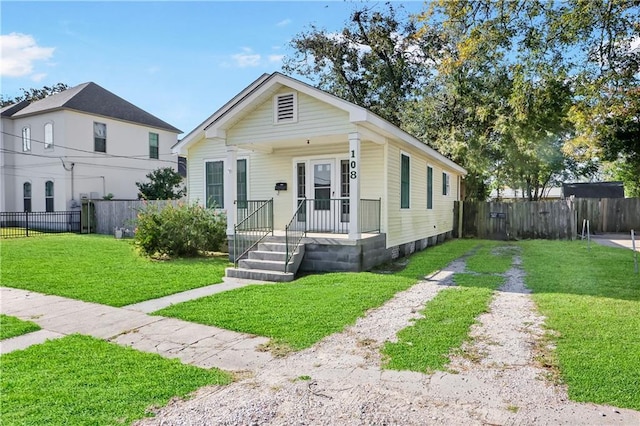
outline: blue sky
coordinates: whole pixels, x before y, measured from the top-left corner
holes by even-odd
[[[2,47],[1,68],[1,93],[9,98],[21,94],[20,88],[39,88],[61,82],[71,86],[92,81],[182,130],[186,134],[262,74],[281,70],[283,56],[292,54],[288,42],[312,23],[331,31],[342,30],[350,12],[361,2],[325,1],[275,2],[271,1],[197,2],[57,2],[5,1],[0,2]],[[424,6],[422,1],[403,2],[408,11],[419,11]],[[366,2],[371,6],[384,8],[384,2]]]

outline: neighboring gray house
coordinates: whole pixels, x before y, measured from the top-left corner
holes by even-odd
[[[88,82],[32,103],[22,102],[1,109],[0,158],[0,211],[63,211],[78,205],[80,198],[99,198],[111,193],[117,198],[128,199],[138,198],[136,181],[144,181],[147,173],[160,167],[177,168],[177,157],[170,151],[181,131],[176,128],[94,83]]]

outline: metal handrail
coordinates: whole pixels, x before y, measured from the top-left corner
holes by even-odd
[[[246,200],[236,201],[236,217],[240,219],[242,211],[246,210],[246,214],[242,215],[242,219],[234,226],[234,266],[238,267],[238,261],[243,258],[246,254],[269,234],[273,235],[273,199],[268,200]]]
[[[300,200],[300,201],[296,210],[291,220],[285,227],[285,246],[286,248],[284,273],[288,272],[289,264],[302,239],[306,233],[307,218],[306,211],[306,204],[307,200]]]

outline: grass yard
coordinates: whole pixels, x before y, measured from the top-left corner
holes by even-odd
[[[473,254],[466,259],[467,270],[475,273],[459,273],[454,275],[454,281],[459,286],[442,290],[427,304],[422,312],[424,318],[417,320],[413,325],[398,332],[398,342],[386,342],[381,351],[385,358],[385,368],[396,370],[406,370],[429,373],[435,370],[444,370],[450,361],[449,356],[451,352],[460,347],[467,338],[471,326],[475,323],[478,316],[486,311],[491,301],[494,290],[504,283],[504,277],[495,274],[504,273],[510,268],[514,251],[513,246],[489,241],[475,241],[480,245]]]
[[[80,424],[103,425],[128,424],[137,419],[150,416],[154,407],[164,406],[173,397],[184,397],[198,388],[206,385],[230,383],[231,379],[227,374],[215,369],[203,369],[182,364],[177,360],[168,360],[157,355],[140,352],[86,336],[73,335],[0,356],[3,371],[0,380],[0,412],[3,425],[47,425]]]
[[[8,316],[0,313],[0,340],[2,340],[18,336],[39,330],[41,328],[36,324],[29,321],[24,321],[12,316]]]
[[[110,236],[65,234],[65,235],[2,240],[0,244],[1,263],[0,285],[77,299],[119,307],[203,286],[222,282],[225,267],[229,265],[227,257],[183,259],[164,261],[153,260],[138,255],[131,240],[119,240]]]
[[[640,410],[640,275],[634,274],[632,254],[630,250],[605,247],[592,244],[589,251],[585,242],[537,241],[527,241],[520,244],[523,249],[523,266],[527,274],[525,284],[534,291],[533,298],[542,314],[546,316],[545,326],[556,332],[557,336],[551,337],[556,345],[554,356],[561,378],[568,386],[569,397],[575,401],[602,403]]]
[[[369,309],[379,306],[399,292],[406,289],[417,282],[417,277],[422,277],[443,267],[475,246],[477,242],[466,240],[455,240],[412,255],[407,268],[395,274],[353,273],[336,273],[306,276],[291,283],[262,286],[250,286],[179,304],[155,312],[154,314],[175,317],[185,320],[273,338],[273,346],[299,350],[310,346],[329,334],[341,331],[347,325],[352,324]]]

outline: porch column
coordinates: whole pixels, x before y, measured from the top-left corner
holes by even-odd
[[[226,158],[224,166],[224,207],[226,211],[227,219],[227,235],[233,235],[234,231],[236,208],[234,202],[237,196],[237,146],[227,146],[226,154]]]
[[[359,239],[361,235],[360,232],[359,208],[360,194],[360,175],[359,171],[360,167],[360,136],[359,132],[349,133],[349,208],[350,206],[349,215],[350,220],[349,227],[349,239],[354,240]]]

